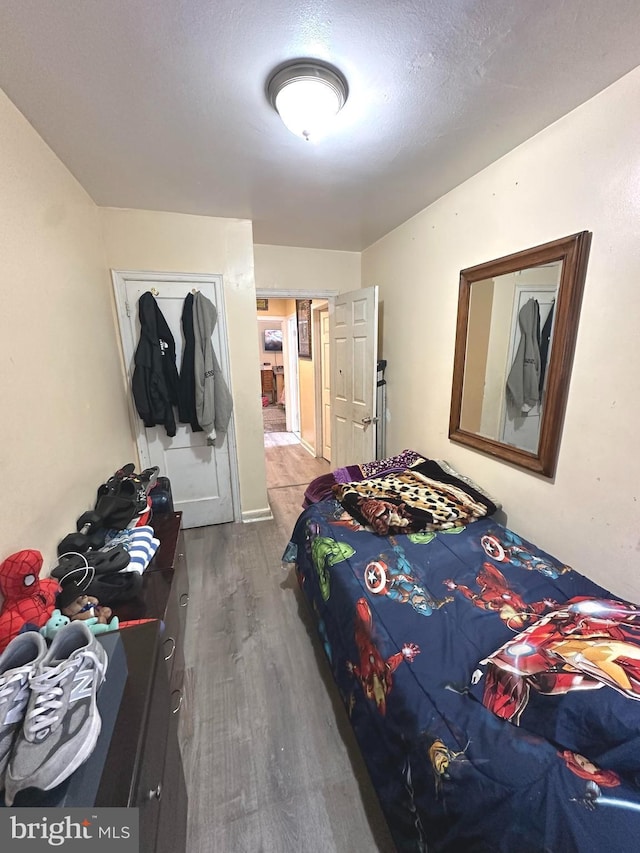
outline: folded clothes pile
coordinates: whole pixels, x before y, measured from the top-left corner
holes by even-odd
[[[160,542],[154,536],[154,529],[150,526],[144,525],[139,527],[128,528],[123,530],[111,530],[107,532],[105,539],[105,545],[101,551],[108,551],[115,548],[122,548],[129,554],[129,564],[121,571],[134,571],[142,574],[158,549]]]

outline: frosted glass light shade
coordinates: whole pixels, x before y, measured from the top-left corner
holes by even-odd
[[[300,62],[284,67],[274,74],[268,83],[267,90],[268,97],[287,128],[295,134],[307,140],[318,139],[326,133],[332,121],[345,103],[347,96],[346,82],[340,73],[331,67],[309,62]]]

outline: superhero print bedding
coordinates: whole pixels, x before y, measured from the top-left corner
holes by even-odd
[[[380,537],[366,529],[334,499],[324,499],[303,510],[284,558],[295,563],[298,580],[316,619],[332,673],[348,713],[398,851],[482,851],[572,853],[595,850],[635,851],[640,820],[640,708],[639,697],[640,609],[617,600],[615,596],[488,517],[454,528]]]

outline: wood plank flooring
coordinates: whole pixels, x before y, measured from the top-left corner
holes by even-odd
[[[276,444],[265,449],[272,521],[249,524],[229,524],[186,531],[190,597],[185,646],[187,672],[180,733],[189,797],[189,853],[393,853],[394,848],[344,710],[293,572],[282,568],[281,557],[300,509],[304,488],[312,478],[329,470],[328,463],[313,459],[299,444]]]

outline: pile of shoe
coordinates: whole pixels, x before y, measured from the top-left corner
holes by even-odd
[[[0,657],[0,790],[4,787],[6,804],[10,807],[19,791],[32,787],[47,791],[58,786],[89,758],[95,747],[101,728],[101,720],[96,701],[97,692],[105,677],[108,660],[106,652],[83,621],[72,621],[56,634],[49,649],[42,635],[35,631],[26,631],[13,639]]]
[[[58,545],[59,564],[50,572],[63,586],[84,575],[84,570],[90,568],[92,577],[90,587],[81,592],[97,597],[102,605],[110,605],[135,597],[141,588],[141,579],[134,574],[141,572],[141,560],[131,566],[131,547],[125,546],[123,537],[130,539],[130,529],[144,526],[151,517],[151,501],[149,493],[156,483],[159,471],[157,467],[149,468],[138,474],[132,462],[117,471],[106,482],[99,486],[94,510],[83,513],[77,520],[77,531],[64,537]],[[157,545],[147,545],[146,540],[153,537],[152,528],[146,528],[139,538],[145,542],[146,563],[142,562],[143,569],[154,554]]]
[[[150,519],[150,511],[151,501],[149,497],[149,493],[156,483],[159,472],[159,467],[148,468],[138,474],[133,463],[129,463],[120,469],[105,483],[98,488],[95,511],[105,519],[105,527],[120,530],[130,526],[132,521],[136,518],[136,524],[146,524]]]

